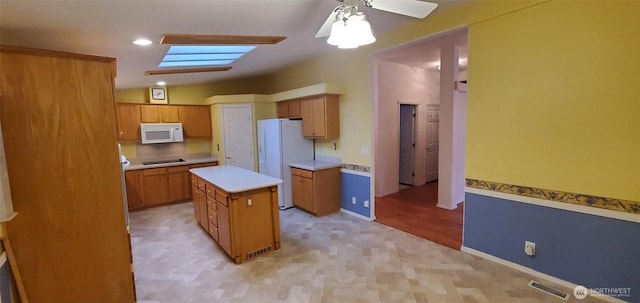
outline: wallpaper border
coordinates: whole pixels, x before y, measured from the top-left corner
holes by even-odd
[[[554,201],[611,210],[640,215],[640,202],[604,197],[576,193],[572,193],[554,190],[542,189],[533,187],[517,185],[474,179],[466,179],[466,186],[468,187],[510,194]]]

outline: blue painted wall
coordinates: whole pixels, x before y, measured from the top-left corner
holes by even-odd
[[[370,194],[370,177],[353,174],[349,173],[341,172],[341,208],[361,215],[368,218],[371,218],[370,208],[365,208],[363,203],[366,199],[371,203]],[[352,205],[352,197],[356,197],[357,203],[356,205]]]
[[[631,297],[619,298],[631,302],[640,302],[640,223],[626,221],[545,207],[470,193],[466,193],[464,216],[464,246],[522,265],[535,270],[588,288],[631,287]],[[536,255],[532,258],[524,254],[524,240],[536,242]]]
[[[12,298],[11,293],[12,284],[10,266],[7,260],[1,267],[0,265],[0,302],[12,302]]]

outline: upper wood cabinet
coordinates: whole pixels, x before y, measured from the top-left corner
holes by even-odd
[[[301,116],[300,100],[292,100],[288,101],[282,101],[277,103],[277,112],[278,118],[300,118]]]
[[[167,123],[180,122],[179,106],[157,105],[144,105],[140,107],[141,121],[143,123]]]
[[[300,108],[302,120],[303,134],[304,137],[316,139],[334,139],[339,138],[340,133],[339,122],[339,97],[336,95],[324,95],[302,100],[300,104]]]
[[[118,135],[118,141],[141,141],[140,126],[141,121],[140,110],[140,105],[136,104],[119,104],[116,109],[116,115]]]
[[[116,113],[117,117],[118,137],[118,141],[140,141],[140,123],[169,123],[180,122],[183,124],[184,138],[210,138],[212,130],[211,127],[211,121],[210,106],[202,105],[156,105],[125,103],[118,103]]]
[[[211,137],[211,112],[209,106],[189,105],[179,106],[180,120],[183,125],[184,136],[190,138],[203,137]]]

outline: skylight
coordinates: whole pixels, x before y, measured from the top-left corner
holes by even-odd
[[[230,65],[236,60],[257,47],[252,45],[172,45],[158,67],[177,67],[200,66],[211,66]]]

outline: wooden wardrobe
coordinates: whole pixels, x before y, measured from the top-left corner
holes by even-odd
[[[134,302],[135,296],[130,242],[124,210],[119,157],[117,149],[114,89],[115,59],[92,56],[6,46],[0,46],[0,113],[13,205],[18,215],[7,224],[7,234],[11,242],[29,302]]]

